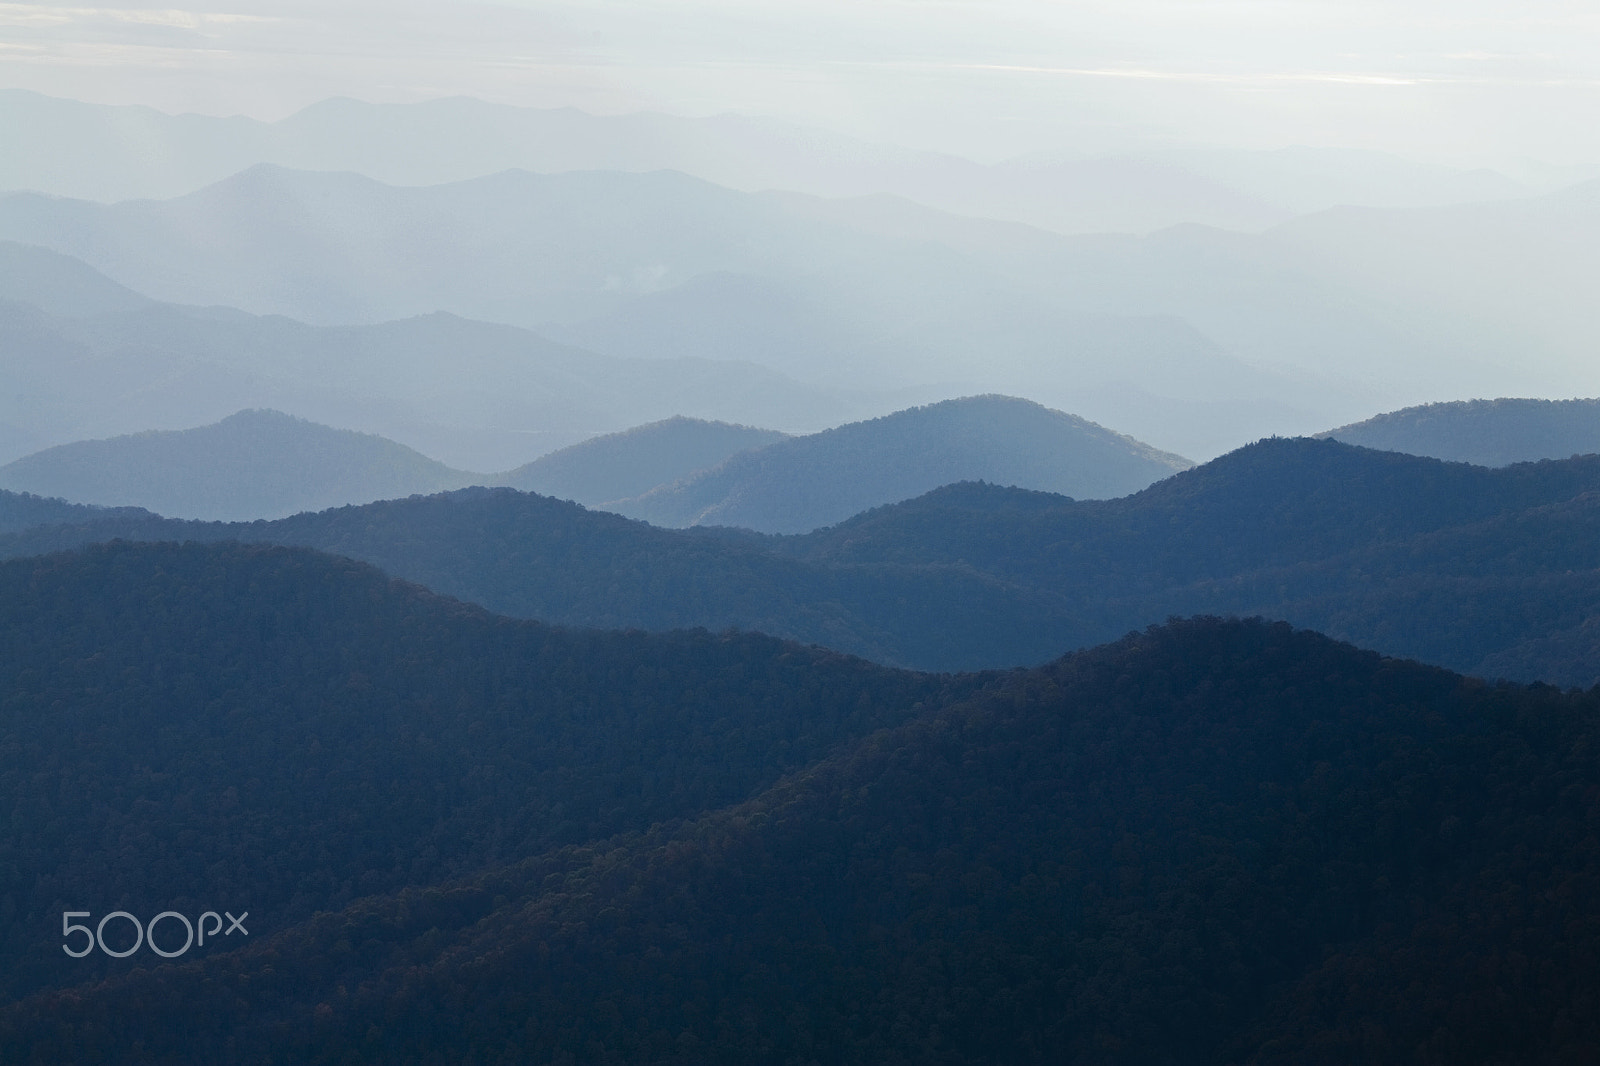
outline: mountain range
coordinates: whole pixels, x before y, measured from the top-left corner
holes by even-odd
[[[0,236],[76,256],[141,294],[182,304],[220,304],[322,324],[370,323],[439,311],[521,326],[615,357],[746,359],[815,386],[950,388],[1022,394],[1125,430],[1160,447],[1204,458],[1270,432],[1304,433],[1347,421],[1381,397],[1433,396],[1442,375],[1470,394],[1499,394],[1514,386],[1566,394],[1593,390],[1588,350],[1598,327],[1586,298],[1600,267],[1571,236],[1600,227],[1591,185],[1543,197],[1422,210],[1339,208],[1249,236],[1191,225],[1140,236],[1062,236],[1010,223],[963,218],[888,197],[831,201],[792,193],[742,193],[672,172],[535,174],[513,171],[446,185],[400,188],[352,174],[317,174],[260,166],[180,198],[104,205],[18,193],[0,197]],[[1516,261],[1537,263],[1526,278],[1506,275],[1505,240],[1517,241]],[[743,416],[732,420],[787,427],[795,421]]]
[[[1177,614],[1267,615],[1376,648],[1484,676],[1585,686],[1600,682],[1600,506],[1600,456],[1518,465],[1495,470],[1312,439],[1265,440],[1116,500],[1083,500],[982,484],[954,485],[805,535],[774,536],[733,529],[672,531],[509,489],[473,489],[247,524],[191,523],[134,514],[42,526],[0,537],[0,557],[32,555],[99,541],[251,541],[316,548],[368,562],[399,578],[511,615],[573,625],[660,630],[691,627],[752,629],[919,669],[955,670],[1039,664],[1062,650],[1092,645]]]
[[[484,475],[452,469],[383,437],[326,427],[271,410],[244,411],[209,426],[180,431],[161,431],[55,446],[0,467],[0,488],[98,505],[137,506],[173,518],[248,521],[473,485],[503,484],[655,518],[659,525],[684,525],[718,520],[768,531],[804,531],[953,482],[981,477],[1030,489],[1067,489],[1082,495],[1125,494],[1190,464],[1071,416],[1014,398],[972,397],[909,410],[799,439],[768,430],[679,417],[586,441],[501,475]],[[718,494],[686,521],[673,521],[674,500]]]
[[[1380,152],[1303,148],[1261,152],[1203,149],[1092,156],[1033,156],[988,166],[946,154],[906,150],[768,119],[731,115],[691,118],[649,113],[594,115],[571,109],[518,108],[458,97],[410,104],[372,104],[350,99],[324,100],[278,122],[160,113],[147,108],[102,106],[7,89],[0,93],[0,138],[17,149],[0,163],[0,187],[107,201],[178,196],[261,162],[308,170],[359,172],[398,186],[440,184],[516,168],[547,173],[583,170],[652,171],[670,168],[739,190],[785,189],[830,197],[894,193],[956,213],[1016,220],[1064,232],[1140,232],[1186,222],[1252,229],[1339,204],[1414,207],[1524,195],[1532,190],[1496,172],[1423,165]]]
[[[0,88],[0,834],[0,1063],[238,1064],[1081,1064],[1095,1066],[1593,1063],[1600,1049],[1600,401],[1465,397],[1600,394],[1600,180],[1573,167],[1497,174],[1322,147],[1047,153],[985,164],[748,116],[594,115],[455,99],[384,105],[329,99],[273,123],[92,105]],[[269,38],[303,24],[291,16],[15,9],[0,20],[54,27],[109,17],[154,50],[240,17]],[[985,79],[1134,72],[1006,68]]]
[[[1016,398],[989,396],[946,401],[740,452],[720,464],[627,500],[607,504],[606,508],[662,526],[727,525],[773,533],[799,533],[839,522],[869,508],[911,498],[956,481],[981,481],[1090,498],[1125,496],[1193,464],[1181,457],[1165,453],[1077,417]]]
[[[183,307],[145,300],[74,261],[35,247],[0,243],[0,360],[12,388],[0,397],[0,460],[9,461],[50,446],[156,429],[189,429],[250,408],[270,408],[328,425],[380,434],[462,470],[507,470],[570,443],[678,414],[811,431],[903,405],[898,394],[807,387],[749,362],[608,357],[552,341],[528,331],[437,314],[366,327],[316,327],[219,308]],[[73,284],[52,286],[51,312],[26,301],[40,295],[32,277],[69,277]]]
[[[185,305],[222,305],[324,325],[368,324],[440,312],[531,329],[574,346],[624,359],[749,361],[818,390],[923,389],[948,395],[989,391],[1023,394],[1184,454],[1209,455],[1269,432],[1306,432],[1370,408],[1369,394],[1317,375],[1264,368],[1261,360],[1290,364],[1306,339],[1289,341],[1287,318],[1311,316],[1320,323],[1317,342],[1374,344],[1375,330],[1391,355],[1410,361],[1432,324],[1394,325],[1392,312],[1321,291],[1314,281],[1284,294],[1279,262],[1250,262],[1228,290],[1271,285],[1270,303],[1255,295],[1230,299],[1260,332],[1264,313],[1284,327],[1270,341],[1231,351],[1186,319],[1168,294],[1132,276],[1118,260],[1145,247],[1134,238],[1062,238],[1020,226],[955,218],[901,201],[884,205],[732,191],[674,173],[501,174],[447,186],[399,189],[351,174],[314,174],[258,167],[179,199],[102,205],[18,193],[0,197],[0,236],[78,257],[137,293]],[[702,407],[677,412],[790,429],[804,417],[710,413]],[[1127,291],[1102,294],[1106,279],[1121,277]],[[1158,282],[1176,266],[1140,269]],[[1081,271],[1099,279],[1088,285],[1070,276]]]
[[[235,545],[119,546],[0,565],[0,668],[12,677],[0,766],[25,832],[6,836],[6,1006],[0,1009],[0,1045],[19,1061],[427,1061],[469,1053],[536,1061],[680,1063],[773,1060],[997,1062],[1415,1062],[1419,1046],[1442,1061],[1581,1060],[1600,1038],[1593,1016],[1570,1008],[1596,995],[1595,935],[1584,904],[1600,875],[1592,804],[1596,695],[1481,683],[1264,622],[1175,622],[1029,672],[953,679],[900,673],[754,636],[579,634],[498,619],[316,553]],[[247,909],[248,933],[174,960],[63,957],[55,917]]]

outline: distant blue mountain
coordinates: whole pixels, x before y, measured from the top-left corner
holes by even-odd
[[[669,419],[587,440],[560,450],[492,479],[492,483],[594,506],[642,494],[718,464],[738,452],[788,439],[788,433],[677,416]]]
[[[454,470],[383,437],[330,428],[269,410],[249,410],[212,425],[183,431],[157,431],[57,446],[0,467],[0,488],[103,505],[136,505],[169,517],[214,520],[250,520],[461,487],[483,478]]]
[[[1394,411],[1316,435],[1366,447],[1497,467],[1516,463],[1600,452],[1600,399],[1559,400],[1502,398],[1428,404]]]
[[[1080,418],[1013,397],[983,396],[947,401],[776,443],[735,455],[718,466],[608,508],[664,526],[727,525],[769,532],[802,532],[839,522],[861,511],[917,496],[945,484],[962,481],[985,481],[1083,498],[1124,496],[1194,464]]]

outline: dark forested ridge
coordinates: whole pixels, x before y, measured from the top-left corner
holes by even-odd
[[[1428,404],[1403,409],[1323,432],[1317,436],[1373,448],[1493,466],[1600,452],[1600,399],[1553,400],[1518,398],[1500,398]]]
[[[1588,906],[1600,889],[1599,695],[1481,683],[1362,651],[1286,626],[1201,619],[1162,627],[1009,679],[999,689],[917,714],[740,803],[681,822],[561,850],[437,886],[362,900],[226,955],[121,974],[104,983],[35,997],[0,1012],[0,1036],[14,1061],[238,1062],[887,1063],[1578,1063],[1599,1055],[1600,933]]]
[[[114,538],[139,541],[237,540],[313,547],[369,562],[393,574],[506,614],[592,628],[745,628],[871,657],[882,662],[936,669],[957,669],[1044,661],[1061,650],[1094,640],[1052,597],[960,568],[830,567],[656,528],[626,518],[508,489],[479,488],[247,524],[197,523],[136,516],[76,525],[42,527],[0,539],[0,556],[31,555]]]
[[[1119,501],[1076,501],[985,486],[954,486],[801,538],[737,538],[822,565],[959,566],[1028,588],[1049,589],[1073,599],[1080,622],[1100,626],[1095,640],[1172,614],[1233,613],[1275,616],[1394,654],[1418,657],[1466,672],[1586,686],[1600,682],[1600,647],[1593,622],[1600,609],[1600,455],[1516,465],[1496,470],[1308,439],[1273,439],[1232,453]]]
[[[1175,615],[1207,613],[1273,616],[1392,654],[1416,657],[1468,673],[1588,687],[1600,675],[1600,456],[1488,469],[1310,439],[1271,439],[1241,450],[1122,499],[1092,502],[981,484],[954,485],[798,538],[729,530],[677,533],[511,490],[469,490],[244,525],[206,525],[127,516],[0,535],[0,556],[31,554],[98,540],[252,540],[314,547],[367,561],[409,581],[516,616],[599,627],[754,629],[910,667],[948,669],[1030,665]]]
[[[101,520],[144,520],[159,521],[159,517],[139,508],[107,508],[98,506],[69,503],[61,499],[41,497],[33,494],[0,490],[0,535],[37,528],[66,524],[89,523]]]
[[[0,999],[95,976],[107,959],[66,959],[61,949],[62,911],[126,909],[147,919],[163,910],[249,909],[253,934],[269,933],[369,894],[422,884],[733,803],[828,754],[837,744],[906,719],[920,703],[971,691],[983,679],[911,675],[761,636],[574,632],[500,618],[385,577],[368,566],[303,550],[268,547],[118,544],[0,565],[0,822]]]

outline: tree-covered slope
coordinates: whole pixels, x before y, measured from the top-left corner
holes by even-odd
[[[80,524],[45,526],[0,537],[0,558],[33,555],[101,541],[242,541],[311,547],[364,561],[428,588],[519,617],[600,628],[740,628],[826,646],[897,665],[952,670],[1045,661],[1061,649],[1094,641],[1096,633],[1059,608],[1057,597],[958,567],[830,567],[671,531],[566,502],[505,489],[474,488],[440,495],[387,501],[256,523],[198,523],[135,515]]]
[[[590,439],[552,453],[492,479],[492,483],[594,506],[643,494],[659,486],[668,485],[708,467],[712,467],[739,452],[784,440],[788,435],[781,432],[681,416]]]
[[[1381,414],[1370,419],[1323,432],[1317,436],[1366,447],[1497,467],[1514,463],[1600,452],[1600,399],[1559,400],[1502,398],[1429,404]]]
[[[612,506],[621,512],[662,526],[727,525],[781,533],[803,532],[838,522],[869,508],[908,499],[952,482],[982,480],[1080,497],[1102,498],[1126,495],[1193,464],[1080,418],[1024,400],[999,396],[980,396],[942,402],[781,442],[733,456],[719,466]]]
[[[835,565],[959,566],[1028,588],[1049,589],[1078,605],[1074,613],[1108,639],[1117,631],[1176,614],[1215,612],[1276,616],[1390,653],[1418,657],[1470,673],[1587,686],[1600,682],[1600,645],[1592,632],[1600,614],[1600,526],[1600,460],[1592,456],[1491,469],[1313,440],[1265,440],[1121,500],[1079,502],[982,486],[954,486],[807,536],[753,541],[813,563]]]
[[[266,935],[365,895],[423,884],[735,802],[828,754],[839,743],[906,719],[919,703],[970,690],[979,682],[901,673],[762,636],[572,632],[500,618],[385,577],[367,566],[303,550],[270,547],[122,545],[0,564],[0,819],[0,999],[131,967],[100,957],[70,959],[61,952],[61,911],[125,909],[145,919],[164,911],[250,910],[252,936]]]
[[[1600,507],[1600,458],[1586,457],[1493,470],[1315,440],[1267,440],[1118,500],[1086,501],[990,485],[960,483],[802,537],[767,536],[739,530],[671,531],[508,489],[477,489],[247,524],[198,524],[135,516],[0,535],[0,557],[33,554],[98,540],[243,540],[303,545],[362,559],[404,578],[512,615],[603,627],[754,629],[921,669],[958,669],[1039,664],[1062,650],[1099,643],[1177,613],[1260,614],[1281,618],[1381,650],[1479,674],[1584,686],[1600,681]]]
[[[0,1014],[6,1045],[35,1060],[380,1062],[879,1063],[1546,1063],[1590,1061],[1600,1048],[1600,1024],[1586,1007],[1600,992],[1600,933],[1588,906],[1600,883],[1594,744],[1600,739],[1600,696],[1475,683],[1275,625],[1199,620],[1163,627],[1014,678],[1001,689],[876,734],[747,801],[693,820],[561,851],[429,890],[361,901],[237,952],[35,998]]]
[[[761,542],[802,558],[843,562],[964,563],[989,572],[1026,574],[1030,580],[1082,580],[1104,572],[1111,581],[1125,580],[1140,572],[1155,584],[1217,576],[1257,567],[1323,557],[1565,501],[1600,488],[1600,456],[1523,465],[1496,470],[1303,438],[1264,440],[1162,481],[1120,500],[1077,501],[986,486],[954,486],[896,506],[884,507],[808,536],[770,539]]]
[[[166,516],[190,519],[247,521],[376,500],[451,489],[482,480],[482,476],[454,470],[407,447],[376,435],[331,428],[271,410],[245,410],[211,425],[186,430],[156,431],[56,446],[0,466],[0,487],[92,504],[140,506]]]
[[[60,499],[0,490],[0,535],[46,526],[79,523],[88,523],[109,518],[128,517],[157,520],[156,516],[135,508],[111,509],[96,506],[70,503]]]

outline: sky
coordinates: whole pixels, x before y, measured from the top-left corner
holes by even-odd
[[[732,112],[769,115],[884,142],[949,151],[988,161],[1034,152],[1089,153],[1201,144],[1260,149],[1300,144],[1381,149],[1435,162],[1476,165],[1531,159],[1555,165],[1594,166],[1600,151],[1600,3],[1476,0],[507,0],[498,4],[456,0],[211,0],[191,8],[122,3],[0,3],[0,85],[90,101],[276,119],[328,95],[397,102],[457,95],[531,106],[574,106],[604,114],[645,109],[692,115]]]

